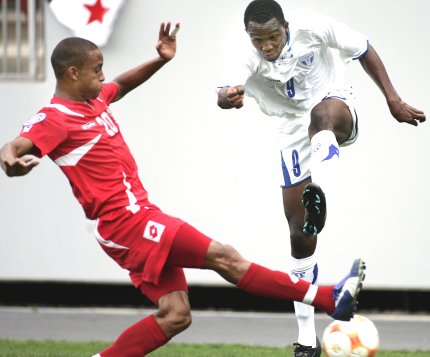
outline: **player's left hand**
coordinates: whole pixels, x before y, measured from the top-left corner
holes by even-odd
[[[156,46],[157,51],[161,57],[167,61],[171,60],[175,56],[176,50],[176,35],[180,28],[180,24],[178,22],[170,33],[171,25],[170,21],[165,24],[163,21],[160,26],[159,34],[159,38],[158,42]]]
[[[388,103],[390,111],[393,116],[398,122],[402,123],[406,123],[414,126],[418,126],[418,123],[423,123],[426,119],[424,112],[413,107],[404,102],[400,99]]]

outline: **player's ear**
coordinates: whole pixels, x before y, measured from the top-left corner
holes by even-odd
[[[77,80],[78,78],[78,71],[79,71],[78,67],[74,66],[69,66],[66,71],[66,75],[71,79],[73,80]]]

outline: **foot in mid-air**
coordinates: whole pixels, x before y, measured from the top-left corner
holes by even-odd
[[[305,188],[302,195],[302,203],[305,208],[305,213],[303,231],[306,234],[311,234],[315,236],[321,232],[325,224],[326,218],[326,202],[325,195],[321,188],[317,184],[310,182]]]
[[[333,287],[333,291],[335,303],[335,309],[333,313],[329,314],[333,319],[337,320],[348,321],[353,317],[358,305],[358,296],[362,287],[362,283],[365,277],[364,271],[366,268],[365,263],[360,259],[356,259],[353,264],[348,274],[339,282]]]
[[[298,343],[294,343],[293,346],[295,347],[293,357],[320,357],[321,355],[321,346],[320,342],[317,337],[316,342],[316,347],[309,346],[305,346]]]

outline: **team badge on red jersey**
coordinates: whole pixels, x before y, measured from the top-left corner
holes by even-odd
[[[22,125],[23,127],[22,132],[29,132],[33,125],[45,120],[46,116],[46,114],[41,112],[34,115],[28,120],[24,123]]]
[[[34,115],[22,125],[24,126],[28,126],[33,125],[42,121],[45,120],[46,116],[46,114],[41,112]]]
[[[154,242],[159,242],[163,233],[165,229],[165,226],[159,223],[149,220],[146,225],[145,228],[143,235],[143,238],[150,240]]]

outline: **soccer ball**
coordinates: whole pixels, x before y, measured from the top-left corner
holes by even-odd
[[[379,345],[379,336],[377,328],[371,320],[361,315],[355,315],[349,322],[336,320],[329,324],[324,331],[322,338],[322,347],[326,356],[331,357],[370,357],[375,356]]]

